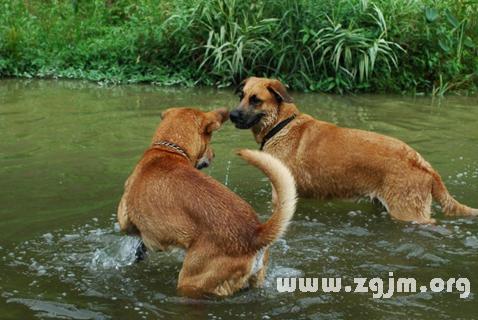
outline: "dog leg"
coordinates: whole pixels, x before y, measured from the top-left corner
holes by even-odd
[[[205,298],[209,296],[216,296],[223,297],[231,295],[243,287],[237,289],[237,283],[232,279],[228,279],[226,275],[218,267],[208,264],[200,273],[192,274],[192,271],[196,268],[189,266],[185,266],[183,262],[183,268],[181,269],[177,288],[180,294],[192,298]]]
[[[208,266],[213,257],[209,254],[200,249],[202,244],[196,243],[194,246],[190,247],[186,253],[181,270],[180,269],[178,280],[177,289],[180,294],[192,298],[202,298],[212,293],[211,287],[215,287],[217,283],[208,283],[208,277],[210,279],[213,274],[213,270],[209,270]]]
[[[422,224],[432,224],[436,223],[436,220],[432,218],[428,215],[425,213],[417,211],[414,211],[409,208],[396,208],[392,205],[389,213],[394,219],[406,222],[416,222]]]
[[[212,295],[222,297],[228,296],[246,287],[250,275],[251,257],[232,257],[228,256],[211,254],[208,248],[190,248],[187,253],[181,270],[179,276],[177,288],[180,294],[188,297],[197,298],[207,297]]]
[[[408,196],[402,197],[398,195],[394,196],[388,196],[385,200],[381,200],[387,209],[392,218],[402,221],[411,222],[415,222],[423,224],[432,224],[437,223],[435,219],[431,218],[431,209],[432,197],[430,192],[427,197],[414,197],[412,198]]]
[[[392,218],[402,221],[422,223],[423,224],[436,223],[435,219],[431,219],[432,189],[432,183],[431,176],[426,172],[415,170],[407,171],[400,173],[390,174],[381,188],[375,195],[382,203],[386,207]]]

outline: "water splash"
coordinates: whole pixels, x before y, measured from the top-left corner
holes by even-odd
[[[136,249],[140,243],[140,239],[131,237],[123,237],[115,241],[103,248],[96,249],[91,260],[90,267],[95,270],[99,268],[108,269],[116,269],[133,264],[135,260],[135,255]]]
[[[227,162],[226,169],[224,185],[227,186],[228,186],[229,180],[230,170],[231,166],[231,162],[229,159]]]

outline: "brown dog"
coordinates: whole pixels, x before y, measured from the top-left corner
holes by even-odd
[[[271,155],[259,151],[243,150],[238,154],[248,162],[262,170],[269,178],[277,193],[272,216],[267,222],[261,223],[250,205],[223,185],[196,169],[210,161],[212,151],[209,145],[212,132],[218,129],[228,116],[226,108],[206,113],[191,108],[167,109],[163,114],[163,119],[154,136],[152,145],[144,154],[125,184],[125,190],[118,209],[118,219],[122,230],[130,234],[139,235],[149,250],[164,250],[171,246],[185,248],[186,254],[179,276],[178,289],[181,294],[192,297],[208,295],[227,296],[249,285],[260,286],[264,279],[268,258],[268,247],[284,233],[295,210],[296,198],[295,183],[289,170]]]
[[[462,205],[450,195],[438,173],[414,150],[402,141],[372,132],[338,127],[333,124],[317,120],[310,116],[299,112],[282,83],[277,80],[253,77],[245,80],[238,89],[240,105],[230,113],[231,121],[240,129],[251,128],[257,143],[261,143],[261,148],[280,159],[288,166],[295,178],[299,195],[303,197],[330,198],[354,198],[364,196],[379,199],[393,217],[400,220],[426,223],[435,222],[431,217],[431,209],[432,197],[440,203],[444,212],[448,214],[478,215],[478,210]]]

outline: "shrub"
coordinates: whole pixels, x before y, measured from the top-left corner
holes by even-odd
[[[149,82],[162,85],[201,85],[230,86],[250,75],[279,77],[295,89],[309,91],[427,92],[440,95],[450,90],[465,90],[471,93],[478,85],[478,7],[475,0],[377,0],[373,1],[363,0],[261,0],[249,1],[227,0],[114,0],[98,1],[58,0],[40,1],[0,0],[0,76],[77,78],[109,83],[126,83]]]

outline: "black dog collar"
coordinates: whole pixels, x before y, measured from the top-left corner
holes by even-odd
[[[189,160],[191,160],[190,159],[185,150],[176,144],[168,141],[162,140],[161,141],[157,141],[152,144],[154,146],[165,146],[175,150],[175,151],[183,156]]]
[[[265,136],[262,141],[260,148],[260,150],[263,150],[264,145],[276,134],[288,124],[293,120],[294,120],[296,116],[295,114],[290,117],[280,122],[269,131]]]

